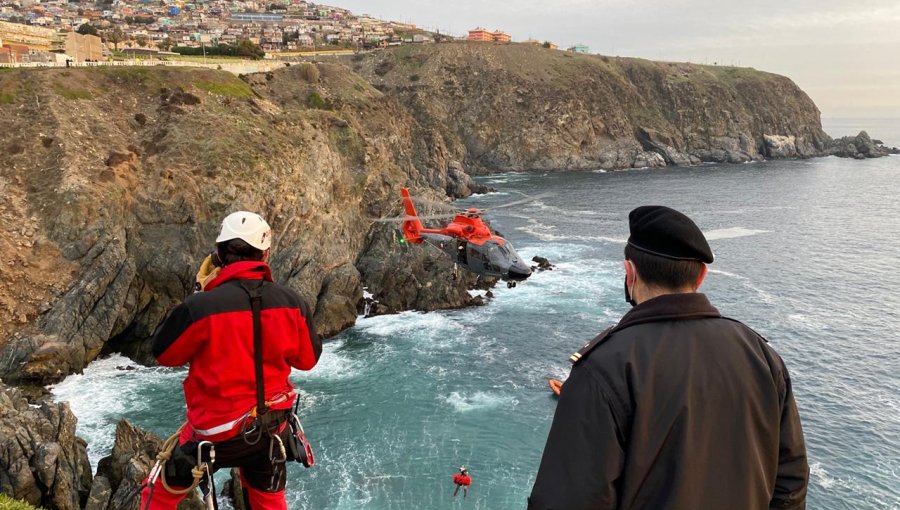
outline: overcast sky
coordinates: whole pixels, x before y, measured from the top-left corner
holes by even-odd
[[[366,13],[380,18],[414,23],[421,27],[459,34],[477,26],[507,31],[516,42],[530,38],[553,41],[563,47],[577,43],[589,45],[591,53],[667,60],[747,66],[788,76],[812,97],[825,117],[900,117],[900,0],[757,0],[753,1],[715,0],[518,0],[505,2],[481,0],[384,0],[376,2],[360,0],[330,0],[334,4],[360,14]]]

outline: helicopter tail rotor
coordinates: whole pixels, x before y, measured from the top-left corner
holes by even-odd
[[[424,242],[420,234],[424,227],[417,214],[410,195],[408,188],[401,188],[401,195],[406,215],[403,221],[402,228],[404,237],[407,242],[414,244],[418,244]]]

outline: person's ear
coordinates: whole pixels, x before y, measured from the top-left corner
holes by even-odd
[[[271,249],[266,249],[263,254],[263,258],[262,260],[263,262],[267,262],[269,258]]]
[[[708,267],[705,263],[701,265],[701,270],[695,283],[693,291],[698,291],[708,273]]]
[[[636,274],[636,270],[633,262],[625,258],[624,262],[624,266],[626,274],[626,280],[625,278],[626,285],[630,288],[635,285]]]

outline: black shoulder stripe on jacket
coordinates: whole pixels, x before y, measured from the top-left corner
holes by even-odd
[[[158,358],[167,349],[195,322],[192,317],[190,308],[185,303],[181,303],[169,311],[167,317],[158,326],[153,336],[152,351],[154,358]]]
[[[309,334],[309,336],[313,349],[316,361],[318,361],[321,355],[322,349],[322,342],[317,333],[313,314],[309,306],[305,300],[297,296],[300,306],[301,313],[303,314]]]
[[[242,311],[251,312],[251,303],[248,295],[240,284],[241,280],[232,280],[209,291],[192,294],[181,304],[172,309],[169,314],[173,320],[166,319],[158,327],[153,339],[152,352],[154,357],[158,357],[176,341],[192,324],[212,315]],[[300,309],[306,321],[317,360],[322,348],[321,342],[316,334],[313,319],[308,306],[303,299],[290,289],[273,283],[267,283],[263,286],[262,299],[262,310],[281,308],[291,308]],[[251,285],[258,285],[258,281],[251,281]]]

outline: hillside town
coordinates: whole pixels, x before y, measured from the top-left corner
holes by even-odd
[[[0,63],[57,62],[97,62],[113,58],[117,54],[152,56],[182,54],[202,54],[222,48],[241,48],[234,55],[255,58],[303,52],[360,51],[393,45],[420,44],[458,40],[507,43],[513,36],[500,30],[472,29],[465,35],[458,36],[423,30],[412,24],[381,20],[367,15],[356,15],[346,9],[298,0],[241,1],[209,0],[99,0],[95,3],[75,3],[62,0],[0,0]],[[524,41],[556,49],[555,44],[530,40]],[[568,50],[587,53],[586,47],[579,45]]]
[[[170,50],[177,47],[198,47],[221,44],[233,44],[246,39],[269,53],[324,49],[362,49],[395,44],[433,42],[442,36],[419,30],[415,25],[379,20],[365,15],[357,16],[344,9],[298,0],[276,1],[271,3],[251,1],[200,1],[189,3],[180,0],[172,2],[143,0],[100,0],[96,3],[71,3],[61,0],[38,2],[31,0],[0,0],[0,47],[8,47],[5,55],[9,58],[9,46],[17,43],[31,50],[30,54],[19,54],[20,58],[37,58],[39,53],[65,50],[69,33],[78,31],[83,35],[98,37],[113,52],[124,48],[141,49],[147,52]],[[83,56],[68,55],[77,60],[103,59],[103,54],[87,53]]]

